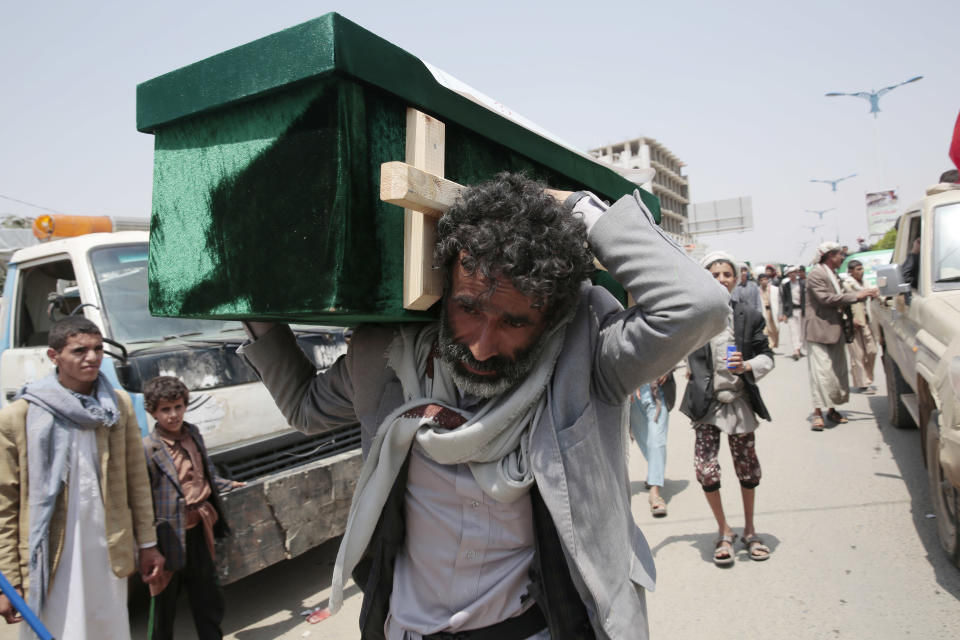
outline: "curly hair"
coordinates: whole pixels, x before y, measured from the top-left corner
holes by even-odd
[[[457,259],[468,274],[479,274],[490,281],[490,293],[496,288],[498,278],[505,278],[521,293],[534,301],[534,306],[543,309],[547,318],[552,321],[572,306],[578,298],[581,282],[593,273],[593,255],[587,244],[585,225],[560,202],[544,191],[545,184],[527,178],[524,174],[503,172],[490,181],[466,188],[438,223],[438,239],[435,256],[436,263],[444,272],[444,292],[450,289],[452,268]]]
[[[181,398],[186,406],[189,402],[189,390],[181,380],[172,376],[158,376],[149,380],[144,386],[143,391],[145,408],[148,413],[152,413],[161,401],[166,401],[170,402]]]

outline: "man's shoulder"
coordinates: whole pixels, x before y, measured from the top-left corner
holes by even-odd
[[[820,284],[828,281],[828,277],[824,267],[818,264],[811,268],[807,275],[806,280],[807,284]]]
[[[361,360],[368,357],[378,359],[385,358],[387,348],[396,337],[403,331],[407,330],[418,331],[433,323],[373,323],[360,325],[355,329],[350,341],[348,349],[352,352],[355,360],[358,356]]]
[[[358,325],[355,329],[350,339],[351,346],[359,341],[364,343],[390,341],[398,334],[401,328],[415,324],[413,323],[406,323],[402,324],[394,323],[371,323]]]
[[[200,450],[205,451],[205,443],[202,434],[197,426],[192,423],[184,421],[182,428],[186,429]]]
[[[117,405],[122,415],[126,418],[136,421],[136,418],[132,399],[128,392],[121,388],[113,387],[113,390],[117,399]]]
[[[0,429],[6,430],[25,427],[26,417],[29,403],[22,398],[17,400],[0,410]]]

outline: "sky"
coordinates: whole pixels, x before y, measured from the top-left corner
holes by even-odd
[[[34,216],[49,212],[147,218],[150,214],[153,138],[135,129],[135,90],[138,83],[334,10],[497,100],[582,150],[641,136],[656,138],[685,163],[693,203],[750,195],[753,202],[753,230],[699,238],[701,243],[754,262],[809,262],[821,237],[852,245],[866,231],[865,192],[898,188],[902,206],[917,200],[951,163],[946,153],[960,106],[960,74],[953,2],[946,0],[761,2],[535,1],[326,1],[170,0],[160,3],[47,1],[42,3],[6,2],[0,13],[0,215]],[[824,96],[826,92],[874,90],[918,75],[925,79],[896,89],[881,99],[879,118],[871,116],[866,99]],[[837,178],[854,173],[858,176],[840,183],[837,191],[809,180]],[[804,210],[830,209],[823,228],[810,232],[818,217]]]

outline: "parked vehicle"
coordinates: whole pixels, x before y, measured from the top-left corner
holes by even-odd
[[[899,219],[897,239],[891,264],[877,268],[877,281],[881,297],[873,307],[872,321],[883,348],[882,358],[887,380],[887,393],[892,424],[900,428],[918,426],[941,543],[954,562],[960,566],[960,411],[960,184],[939,184],[930,188],[923,199],[909,207]],[[915,278],[906,278],[903,269],[910,253],[916,246],[919,250],[911,260],[918,270]]]
[[[876,286],[876,268],[879,266],[889,264],[894,251],[890,249],[882,249],[855,253],[848,256],[843,262],[838,270],[841,278],[851,277],[847,275],[847,270],[849,262],[853,260],[858,260],[863,264],[864,268],[863,282],[865,287],[872,288]]]
[[[150,429],[141,391],[144,382],[159,374],[180,377],[192,392],[186,420],[199,426],[213,461],[224,477],[246,481],[248,485],[225,494],[224,502],[233,535],[218,544],[218,562],[222,582],[229,583],[286,558],[293,557],[343,532],[352,492],[360,469],[359,426],[308,438],[289,427],[254,371],[236,353],[246,336],[239,322],[151,317],[147,305],[148,232],[142,231],[91,233],[41,243],[15,252],[9,261],[0,314],[0,404],[7,405],[24,383],[46,375],[53,367],[46,355],[47,334],[53,322],[69,314],[82,314],[100,327],[106,342],[102,371],[113,384],[130,392],[143,434]],[[347,332],[338,328],[295,326],[299,341],[318,367],[328,367],[345,351]]]

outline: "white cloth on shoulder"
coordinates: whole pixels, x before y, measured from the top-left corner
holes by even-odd
[[[469,463],[472,474],[485,493],[504,502],[514,500],[527,493],[534,480],[526,457],[531,429],[545,405],[545,391],[562,347],[569,316],[547,331],[543,351],[535,366],[515,388],[490,400],[472,414],[456,408],[457,388],[445,363],[439,358],[434,359],[433,378],[424,375],[428,358],[433,358],[439,324],[404,326],[387,350],[387,363],[396,373],[403,390],[405,402],[385,418],[376,432],[356,486],[344,535],[333,571],[329,609],[335,614],[341,607],[345,577],[351,574],[369,543],[391,489],[415,439],[429,457],[442,464]]]

